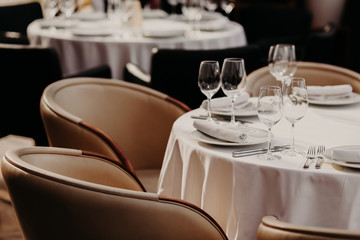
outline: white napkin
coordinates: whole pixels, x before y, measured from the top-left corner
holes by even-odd
[[[219,18],[219,19],[202,22],[200,22],[197,26],[200,30],[205,31],[216,31],[220,30],[224,28],[228,22],[227,18]]]
[[[193,124],[194,127],[199,131],[205,134],[215,138],[230,142],[240,143],[245,141],[247,138],[247,134],[241,133],[239,130],[227,128],[226,126],[207,121],[201,120],[195,120]]]
[[[334,160],[341,161],[357,163],[360,163],[360,146],[345,146],[347,147],[342,147],[334,148],[332,151],[332,157]]]
[[[344,84],[342,85],[338,85],[318,86],[307,86],[308,95],[309,99],[336,99],[341,98],[348,97],[351,95],[352,91],[352,86],[348,84]]]
[[[228,97],[221,97],[217,98],[211,99],[211,108],[212,110],[223,111],[230,111],[231,109],[231,99]],[[234,109],[240,109],[245,106],[249,103],[249,94],[245,92],[236,98],[235,102]],[[207,109],[207,105],[208,101],[206,100],[204,100],[201,105],[201,107]]]

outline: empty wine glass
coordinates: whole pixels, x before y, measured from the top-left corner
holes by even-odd
[[[196,28],[196,23],[200,21],[202,17],[202,10],[203,6],[202,1],[204,0],[185,0],[182,5],[182,13],[191,24],[192,32],[187,33],[186,36],[190,38],[198,38],[199,34],[199,30],[198,32]]]
[[[64,14],[66,18],[70,18],[71,16],[74,12],[76,8],[76,0],[59,0],[59,5],[60,11]]]
[[[207,109],[207,120],[212,121],[211,116],[211,99],[214,94],[219,90],[221,83],[219,62],[217,61],[202,61],[200,65],[198,79],[198,85],[202,93],[206,96],[208,100]]]
[[[258,98],[257,108],[258,116],[261,122],[268,127],[268,148],[267,153],[258,156],[258,158],[267,160],[280,159],[281,157],[277,155],[272,154],[270,148],[271,150],[271,130],[273,126],[279,122],[282,116],[282,91],[280,87],[276,86],[263,86],[260,90]]]
[[[53,19],[56,15],[58,12],[58,0],[44,0],[43,2],[45,13],[46,18],[49,19]]]
[[[282,85],[284,80],[285,79],[289,77],[293,77],[297,69],[296,56],[295,49],[295,45],[291,44],[277,44],[275,45],[270,47],[269,51],[268,60],[268,64],[270,73],[274,76],[277,81],[281,81]]]
[[[292,135],[292,143],[291,148],[283,151],[282,154],[290,156],[295,156],[304,154],[304,152],[298,149],[295,149],[295,140],[294,133],[295,123],[304,117],[308,107],[308,95],[307,91],[306,82],[304,78],[294,77],[293,78],[285,80],[284,85],[285,85],[284,90],[283,100],[284,108],[284,117],[291,123]]]
[[[226,58],[223,63],[221,74],[221,79],[222,83],[221,87],[226,96],[231,99],[231,118],[230,125],[235,126],[238,124],[235,120],[234,104],[238,96],[242,94],[246,86],[246,73],[244,59],[240,58]]]

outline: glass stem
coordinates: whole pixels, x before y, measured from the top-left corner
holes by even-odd
[[[211,97],[208,96],[207,112],[207,120],[210,121],[211,121],[211,105],[210,107],[211,101]]]
[[[266,154],[269,155],[271,155],[271,128],[268,128],[269,133],[268,134],[268,149]]]
[[[292,136],[292,140],[291,151],[294,152],[295,152],[295,142],[294,131],[295,125],[293,122],[291,128]]]
[[[235,110],[234,112],[235,99],[236,98],[232,97],[231,106],[231,124],[234,125],[235,125]]]

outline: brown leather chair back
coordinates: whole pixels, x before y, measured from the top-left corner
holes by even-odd
[[[257,240],[280,240],[278,239],[287,240],[326,240],[343,239],[341,240],[350,239],[360,239],[360,232],[353,232],[345,230],[331,228],[303,226],[289,223],[278,220],[275,216],[264,216],[258,228],[257,235]]]
[[[24,239],[141,239],[208,239],[227,239],[226,235],[214,220],[202,210],[184,202],[165,198],[152,193],[142,192],[142,186],[130,172],[104,157],[89,153],[85,153],[78,150],[47,147],[33,147],[8,151],[2,161],[2,172],[18,219],[21,227]]]
[[[360,93],[360,74],[352,70],[337,66],[328,64],[311,62],[297,62],[297,70],[295,76],[305,78],[307,85],[329,85],[350,84],[353,88],[353,92]],[[258,96],[259,89],[264,85],[281,85],[281,83],[275,80],[275,78],[270,74],[268,66],[256,70],[247,76],[247,84],[246,91],[252,96]]]
[[[158,175],[159,173],[173,122],[190,108],[164,94],[146,87],[118,80],[87,78],[73,78],[59,81],[50,85],[45,89],[41,101],[41,112],[50,146],[75,148],[99,153],[122,162],[126,167],[137,174],[142,170],[156,169]]]

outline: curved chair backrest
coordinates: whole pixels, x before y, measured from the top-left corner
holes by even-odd
[[[311,62],[297,62],[297,70],[295,76],[300,77],[304,77],[308,86],[311,85],[327,85],[350,84],[353,88],[353,92],[360,93],[360,74],[356,72],[349,69],[333,65],[321,63]],[[248,75],[247,80],[247,84],[246,91],[252,96],[258,96],[259,89],[264,85],[278,85],[281,83],[274,80],[276,79],[269,73],[269,67],[267,66],[256,70]]]
[[[168,139],[173,123],[177,118],[190,109],[185,105],[159,92],[146,87],[118,80],[87,78],[74,78],[55,82],[46,88],[41,99],[41,111],[50,146],[75,148],[99,153],[121,162],[132,171],[136,170],[137,174],[144,169],[156,169],[160,171]]]
[[[143,192],[140,184],[127,170],[100,156],[71,149],[44,147],[33,147],[8,151],[2,161],[2,172],[25,240],[27,239],[146,239],[226,239],[226,235],[214,220],[203,211],[184,202],[163,198],[155,194]]]
[[[244,58],[247,74],[265,65],[259,60],[261,51],[257,45],[242,46],[244,47],[209,50],[158,49],[152,56],[151,77],[151,87],[183,102],[193,109],[198,108],[206,97],[200,90],[197,83],[198,81],[198,74],[200,62],[204,60],[218,60],[221,66],[224,59],[231,57]],[[219,90],[219,94],[223,94]]]
[[[341,240],[350,239],[360,239],[360,232],[353,232],[345,230],[331,228],[317,227],[311,227],[292,224],[278,220],[275,216],[264,216],[258,228],[257,235],[257,240],[277,240],[281,239],[288,240],[333,240],[337,239]]]

